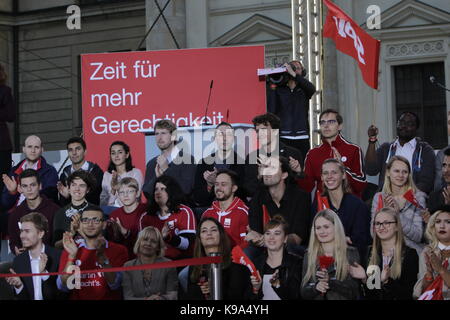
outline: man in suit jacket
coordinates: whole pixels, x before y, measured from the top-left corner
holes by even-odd
[[[12,267],[9,271],[13,274],[20,273],[44,273],[55,272],[58,270],[61,252],[54,248],[43,244],[43,238],[48,229],[48,221],[45,216],[35,211],[24,216],[20,220],[20,236],[23,246],[27,250],[14,258]],[[56,276],[46,276],[16,277],[7,277],[7,281],[14,289],[16,296],[21,300],[52,300],[56,298],[58,291],[56,285]]]

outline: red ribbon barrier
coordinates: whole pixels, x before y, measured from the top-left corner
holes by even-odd
[[[135,270],[154,269],[171,268],[184,266],[199,265],[217,263],[222,263],[222,256],[217,256],[215,257],[209,257],[195,258],[179,260],[157,263],[141,265],[124,267],[104,268],[100,269],[84,270],[80,270],[80,274],[94,273],[103,272],[115,272]],[[75,273],[57,272],[52,272],[50,273],[32,273],[14,274],[10,273],[6,274],[0,274],[0,278],[13,277],[21,277],[42,276],[65,275],[71,275]]]

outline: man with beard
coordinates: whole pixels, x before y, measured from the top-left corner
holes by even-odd
[[[378,149],[374,148],[377,141],[378,128],[373,125],[368,128],[369,142],[365,158],[366,168],[366,173],[370,175],[375,175],[379,174],[379,181],[378,185],[380,191],[383,188],[386,165],[390,158],[395,155],[404,156],[409,162],[411,166],[413,176],[413,180],[417,188],[428,194],[433,190],[435,174],[435,154],[433,148],[426,142],[417,137],[417,131],[420,125],[420,121],[417,115],[412,112],[406,111],[401,114],[397,123],[397,139],[391,143],[387,142],[383,143]]]
[[[21,241],[26,251],[15,257],[10,272],[14,274],[17,273],[40,273],[57,272],[61,255],[61,251],[44,244],[43,239],[48,230],[48,221],[41,213],[33,212],[22,217],[20,220],[21,225],[20,236]],[[57,297],[58,291],[56,287],[56,276],[48,276],[17,277],[10,277],[5,280],[14,287],[15,293],[20,300],[53,300]]]
[[[143,192],[147,199],[150,199],[153,193],[153,187],[156,179],[163,175],[169,175],[177,180],[186,196],[190,196],[194,185],[195,167],[195,161],[193,157],[186,152],[186,148],[182,148],[176,145],[176,126],[171,120],[160,120],[154,125],[156,144],[161,151],[160,155],[155,157],[148,162],[146,166],[145,181],[144,179]]]
[[[238,178],[244,176],[244,166],[245,160],[237,155],[237,153],[233,150],[234,142],[234,130],[230,123],[222,122],[215,128],[214,139],[216,146],[216,151],[204,159],[197,165],[193,195],[194,200],[199,207],[210,207],[214,198],[214,186],[218,171],[225,169],[233,170],[238,176]],[[245,194],[241,192],[241,188],[238,188],[240,198],[244,200]],[[235,182],[238,183],[239,179]]]
[[[117,300],[121,299],[121,283],[123,275],[122,272],[101,272],[111,268],[122,267],[128,259],[127,247],[106,240],[103,236],[103,231],[106,227],[106,222],[102,211],[99,206],[89,205],[81,214],[79,228],[82,238],[76,241],[73,239],[72,234],[68,232],[64,233],[63,238],[64,251],[61,256],[60,263],[59,272],[70,272],[76,265],[82,270],[98,270],[98,272],[86,274],[81,274],[79,281],[80,286],[77,290],[77,278],[73,283],[69,275],[58,276],[57,284],[59,289],[63,291],[70,291],[69,300]]]
[[[19,206],[14,208],[10,213],[8,224],[9,244],[11,251],[16,255],[18,255],[25,250],[22,244],[20,235],[21,231],[19,225],[22,217],[32,212],[38,212],[42,214],[46,217],[50,230],[52,230],[54,213],[60,208],[54,202],[39,194],[42,187],[38,173],[32,169],[25,169],[19,176],[19,192],[25,196],[25,200]],[[52,232],[46,232],[43,238],[43,242],[48,245],[52,242]]]
[[[85,157],[87,150],[85,141],[79,137],[73,137],[68,140],[66,145],[68,154],[72,164],[65,167],[62,172],[59,179],[60,180],[57,185],[60,196],[59,203],[63,206],[67,205],[70,201],[69,197],[70,197],[67,184],[67,178],[74,172],[78,170],[83,170],[90,173],[94,176],[96,184],[95,183],[95,188],[91,189],[86,198],[88,202],[96,205],[100,205],[100,196],[102,189],[103,172],[97,164],[86,160]]]
[[[245,204],[239,197],[235,197],[235,194],[238,189],[237,182],[238,177],[236,173],[230,170],[225,169],[217,172],[214,185],[214,190],[216,198],[211,207],[204,212],[202,218],[211,217],[216,219],[223,225],[226,232],[230,239],[231,247],[238,245],[243,248],[247,246],[247,242],[245,240],[248,224],[248,208]]]
[[[291,169],[289,165],[289,161],[283,157],[269,157],[260,167],[260,175],[262,176],[264,185],[259,188],[250,202],[249,219],[249,231],[246,238],[254,247],[263,248],[263,238],[264,226],[266,222],[276,215],[281,215],[285,219],[289,226],[288,239],[287,237],[288,250],[291,252],[299,252],[299,246],[305,246],[308,241],[311,211],[311,205],[310,194],[303,191],[294,183]],[[252,259],[262,251],[254,251],[249,247],[247,252],[250,253]]]
[[[25,200],[25,196],[18,191],[18,177],[20,173],[27,169],[33,169],[38,172],[42,185],[41,193],[58,204],[58,192],[56,187],[58,179],[57,171],[54,167],[48,164],[42,154],[44,150],[40,137],[33,135],[26,138],[24,143],[23,150],[25,157],[20,163],[12,168],[9,175],[3,174],[2,176],[5,187],[2,196],[2,204],[5,209],[9,209],[15,205],[18,206]]]
[[[319,117],[320,131],[322,144],[310,150],[306,156],[304,169],[305,173],[305,177],[297,180],[297,182],[302,189],[310,193],[315,187],[322,192],[323,188],[321,177],[322,164],[327,159],[334,158],[343,164],[345,168],[345,172],[353,194],[361,198],[363,191],[367,185],[366,178],[363,168],[363,156],[361,148],[357,145],[350,142],[343,137],[341,133],[343,126],[343,118],[335,109],[328,109],[321,112]]]
[[[86,199],[86,195],[95,185],[93,176],[88,172],[80,170],[74,172],[68,177],[67,182],[71,202],[57,211],[54,216],[53,229],[53,242],[57,248],[63,248],[62,243],[63,233],[70,230],[75,236],[75,230],[71,230],[72,222],[79,222],[80,214],[90,205]]]

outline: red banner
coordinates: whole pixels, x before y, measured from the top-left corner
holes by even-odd
[[[215,126],[224,120],[233,123],[250,123],[254,116],[265,112],[265,82],[260,80],[256,69],[264,67],[264,46],[259,46],[217,48],[92,54],[86,54],[81,56],[82,77],[83,132],[88,148],[88,158],[106,169],[109,159],[109,145],[116,140],[122,140],[130,146],[134,164],[144,172],[145,166],[145,144],[144,135],[140,130],[152,129],[155,122],[163,118],[172,120],[179,126],[196,126],[206,121]],[[212,85],[209,107],[205,118],[207,100]]]
[[[329,0],[323,0],[328,9],[328,13],[325,24],[323,28],[323,37],[325,37],[333,39],[338,50],[352,57],[358,62],[364,80],[371,88],[378,89],[378,69],[379,63],[380,41],[373,38],[368,34],[340,8]]]

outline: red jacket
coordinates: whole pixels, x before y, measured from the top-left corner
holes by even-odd
[[[326,159],[333,158],[333,151],[331,147],[335,147],[340,154],[342,163],[346,166],[346,176],[354,194],[361,198],[362,193],[367,184],[365,174],[363,170],[363,156],[361,148],[357,145],[349,142],[343,138],[340,133],[331,144],[323,140],[321,145],[312,149],[307,153],[304,167],[305,177],[297,180],[298,185],[307,192],[311,192],[316,185],[317,184],[318,189],[322,192],[323,187],[321,179],[321,170],[322,164]]]
[[[232,247],[239,245],[243,248],[247,247],[247,242],[245,240],[248,224],[248,208],[243,201],[239,197],[235,197],[233,201],[229,207],[224,211],[220,207],[218,201],[214,201],[211,207],[203,213],[202,218],[209,217],[215,218],[217,220],[221,223],[230,239]]]

